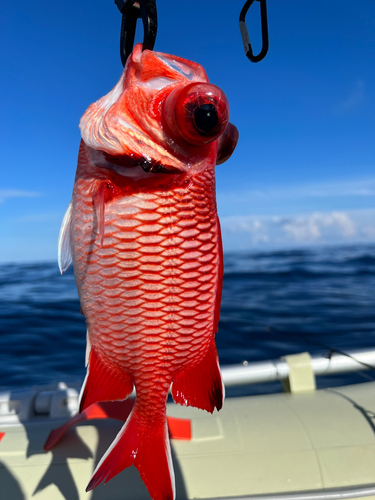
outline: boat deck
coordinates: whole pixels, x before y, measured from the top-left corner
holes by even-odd
[[[176,479],[177,499],[248,497],[264,496],[268,498],[283,497],[314,499],[332,499],[375,496],[375,382],[302,393],[284,393],[227,399],[222,410],[212,415],[200,410],[168,404],[168,415],[191,420],[192,440],[171,440]],[[85,494],[85,488],[97,463],[112,441],[122,424],[114,420],[89,420],[69,430],[62,441],[47,453],[43,448],[50,431],[63,423],[65,419],[41,417],[0,425],[0,470],[1,500],[82,500],[148,499],[149,495],[134,466],[124,471],[105,485],[101,485],[92,492]]]

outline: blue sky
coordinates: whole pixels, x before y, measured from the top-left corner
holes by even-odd
[[[244,55],[237,20],[244,2],[215,0],[180,2],[158,0],[159,28],[155,49],[196,61],[204,66],[211,81],[226,91],[231,107],[231,120],[241,132],[238,148],[230,160],[217,168],[217,193],[225,249],[267,249],[300,245],[375,242],[375,4],[373,0],[352,1],[342,0],[288,1],[268,0],[270,47],[267,57],[258,64],[251,64]],[[71,196],[80,137],[78,123],[87,106],[108,92],[117,82],[122,71],[119,55],[120,14],[113,2],[108,0],[80,1],[66,0],[63,5],[43,0],[28,2],[6,2],[2,7],[0,31],[1,51],[0,135],[2,165],[0,183],[0,262],[56,259],[56,242],[62,218]],[[249,23],[256,50],[258,45],[257,1],[251,10]]]

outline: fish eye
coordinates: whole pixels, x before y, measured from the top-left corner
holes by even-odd
[[[163,120],[167,133],[178,143],[188,143],[194,145],[202,146],[216,140],[224,131],[229,122],[229,107],[227,99],[223,91],[214,85],[206,83],[192,83],[183,87],[179,86],[172,90],[164,102],[163,113]]]
[[[218,112],[213,104],[204,104],[197,107],[194,111],[194,124],[198,131],[204,134],[212,132],[217,126],[219,122]]]

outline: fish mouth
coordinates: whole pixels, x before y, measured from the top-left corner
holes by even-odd
[[[175,166],[162,163],[149,157],[137,157],[128,155],[114,156],[102,151],[91,148],[91,158],[96,167],[109,169],[114,171],[118,174],[125,177],[139,178],[147,176],[150,174],[168,174],[170,175],[183,174],[184,170]]]
[[[168,165],[163,164],[157,161],[151,162],[153,161],[144,160],[140,165],[144,172],[155,174],[180,174],[184,172],[183,170],[178,168],[174,166]]]

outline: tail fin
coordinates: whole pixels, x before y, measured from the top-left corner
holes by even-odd
[[[137,469],[153,500],[175,500],[175,487],[174,474],[171,456],[166,417],[163,423],[154,427],[141,422],[137,415],[137,407],[135,406],[126,423],[122,428],[94,471],[93,476],[86,489],[87,492],[93,489],[103,481],[107,482],[124,469],[134,464]]]

